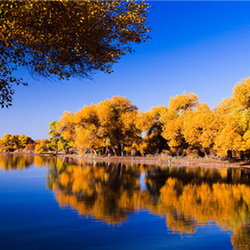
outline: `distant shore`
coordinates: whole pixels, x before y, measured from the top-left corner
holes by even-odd
[[[173,166],[187,166],[198,167],[225,168],[250,168],[250,162],[246,162],[235,159],[224,159],[224,160],[213,158],[203,158],[199,157],[195,158],[189,157],[174,157],[158,155],[156,156],[133,156],[135,157],[129,156],[105,156],[87,155],[83,156],[76,154],[66,154],[58,153],[56,157],[64,158],[68,158],[81,159],[87,162],[94,162],[92,161],[101,162],[119,163],[144,164],[150,165]],[[8,153],[0,152],[0,154],[13,154],[41,156],[53,157],[56,154],[43,153],[45,154],[37,154],[30,152],[10,152]]]

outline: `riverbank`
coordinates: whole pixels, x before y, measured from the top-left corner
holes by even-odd
[[[87,155],[83,156],[76,154],[64,154],[60,151],[57,156],[64,159],[67,158],[79,159],[83,160],[87,162],[103,162],[116,163],[145,164],[149,165],[172,166],[186,166],[199,167],[222,168],[250,168],[250,163],[248,162],[240,161],[236,159],[232,159],[208,158],[203,158],[197,157],[199,158],[183,157],[172,157],[164,155],[150,156],[144,156],[146,157],[138,156],[133,157],[129,156],[113,156],[109,157],[105,156]],[[24,155],[45,156],[56,156],[53,154],[35,154],[31,152],[15,152],[5,153],[1,152],[0,154],[20,154]]]
[[[66,157],[85,160],[87,162],[94,162],[92,161],[99,162],[119,163],[142,164],[152,165],[169,166],[185,166],[200,167],[223,168],[250,168],[250,163],[242,161],[238,161],[237,159],[233,160],[219,159],[213,158],[201,158],[179,157],[157,156],[142,157],[140,156],[130,157],[132,156],[116,156],[106,157],[90,155],[88,156],[82,156],[74,154],[72,155],[59,155],[59,157]]]

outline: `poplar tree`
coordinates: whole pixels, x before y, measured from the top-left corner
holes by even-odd
[[[133,0],[123,1],[119,0],[107,1],[102,0],[92,1],[88,0],[84,1],[70,1],[66,0],[48,1],[40,1],[36,0],[28,1],[16,1],[10,0],[0,2],[0,104],[2,108],[10,106],[12,102],[14,91],[13,84],[18,84],[28,85],[21,79],[12,74],[20,66],[26,67],[33,77],[62,80],[69,79],[70,77],[91,78],[93,71],[98,70],[108,73],[113,72],[112,65],[117,62],[124,54],[133,52],[131,45],[133,43],[140,44],[149,38],[149,33],[150,29],[147,23],[147,18],[149,6],[143,1],[137,2]]]

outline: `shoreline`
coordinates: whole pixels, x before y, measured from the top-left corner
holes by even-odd
[[[186,157],[187,158],[179,157],[165,157],[165,159],[161,159],[164,157],[159,156],[145,157],[141,157],[137,156],[133,158],[130,156],[125,157],[121,156],[117,157],[116,156],[113,156],[109,157],[80,157],[80,159],[83,159],[87,161],[85,162],[91,162],[95,161],[118,163],[142,164],[153,165],[168,166],[179,167],[183,166],[188,167],[198,167],[221,168],[250,168],[250,163],[242,162],[244,161],[238,162],[230,162],[226,160],[222,161],[217,159],[207,158],[196,158],[194,159]]]
[[[60,153],[56,156],[64,159],[64,158],[68,157],[69,158],[85,160],[87,162],[102,162],[117,163],[144,164],[151,165],[170,166],[174,166],[178,167],[183,166],[198,167],[221,168],[250,168],[250,163],[248,162],[233,160],[230,162],[227,160],[222,160],[210,158],[201,158],[179,157],[157,156],[137,156],[133,157],[129,156],[110,156],[112,157],[104,156],[97,156],[93,155],[83,156],[76,154],[62,154]],[[0,152],[0,154],[28,155],[38,156],[45,157],[54,157],[56,154],[37,154],[30,152]]]

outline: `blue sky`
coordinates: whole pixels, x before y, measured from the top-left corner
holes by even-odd
[[[71,79],[65,82],[50,82],[42,80],[38,81],[31,78],[27,72],[21,69],[17,72],[29,83],[29,87],[17,86],[12,108],[0,110],[0,137],[4,134],[24,134],[35,139],[47,138],[48,124],[54,120],[59,120],[65,110],[76,112],[86,105],[94,104],[117,95],[124,96],[141,110],[146,111],[157,105],[168,105],[170,97],[181,94],[185,91],[196,93],[200,98],[200,102],[208,102],[212,108],[224,98],[231,96],[234,84],[243,79],[250,76],[250,2],[203,2],[199,1],[187,2],[154,1],[149,3],[154,7],[149,14],[148,21],[152,29],[151,35],[152,39],[142,44],[133,46],[136,52],[125,56],[114,67],[114,74],[106,75],[100,72],[96,72],[93,81],[87,80]]]

